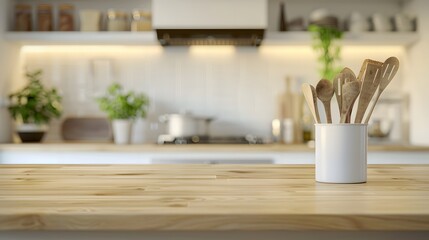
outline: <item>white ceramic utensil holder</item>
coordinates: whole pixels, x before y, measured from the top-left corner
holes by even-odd
[[[367,181],[367,124],[315,124],[315,143],[316,141],[315,150],[316,181],[326,183],[363,183]]]

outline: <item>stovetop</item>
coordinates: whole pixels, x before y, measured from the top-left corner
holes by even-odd
[[[262,144],[264,143],[262,138],[251,135],[241,136],[222,136],[218,137],[206,136],[198,136],[180,137],[176,137],[168,135],[160,135],[158,138],[158,144]]]

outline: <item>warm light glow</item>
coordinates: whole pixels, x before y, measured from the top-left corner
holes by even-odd
[[[260,54],[264,56],[271,57],[279,56],[282,57],[289,57],[287,58],[294,57],[300,57],[309,56],[313,55],[313,49],[309,46],[294,46],[290,45],[292,46],[262,46],[258,49]]]
[[[136,46],[100,45],[45,45],[26,45],[21,48],[21,52],[26,53],[92,53],[90,54],[99,53],[111,53],[128,55],[131,54],[161,54],[164,49],[160,46]]]
[[[350,55],[357,54],[372,54],[377,55],[381,54],[382,55],[387,54],[391,54],[388,56],[393,56],[399,54],[403,54],[405,50],[404,47],[398,46],[388,46],[382,45],[384,46],[346,46],[342,47],[342,54]]]
[[[290,57],[299,58],[305,58],[312,57],[317,55],[311,46],[295,46],[291,45],[289,46],[263,46],[259,47],[259,52],[262,56],[267,57],[275,57],[292,58]],[[341,49],[341,56],[357,56],[364,55],[368,57],[372,55],[379,56],[391,56],[402,55],[404,52],[404,48],[400,46],[343,46]]]
[[[237,49],[233,46],[190,46],[189,48],[189,52],[191,55],[200,56],[229,56],[235,54],[236,50]]]

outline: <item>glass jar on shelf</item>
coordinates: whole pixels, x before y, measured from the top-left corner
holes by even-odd
[[[60,4],[59,7],[58,20],[59,18],[58,26],[58,30],[61,31],[74,31],[74,6],[69,4]]]
[[[52,9],[52,5],[48,4],[39,4],[37,8],[37,30],[40,31],[52,31],[53,29],[53,20]]]
[[[128,31],[129,29],[129,16],[126,12],[110,9],[107,13],[107,31]]]
[[[131,27],[131,31],[151,31],[152,29],[152,22],[151,18],[152,16],[150,12],[138,10],[134,10],[132,13],[132,20]]]
[[[17,31],[32,31],[32,9],[31,5],[25,4],[17,4],[15,7],[15,26],[14,30]]]

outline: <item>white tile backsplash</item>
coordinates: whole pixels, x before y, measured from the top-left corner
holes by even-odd
[[[287,75],[306,82],[315,83],[318,79],[316,57],[310,47],[278,46],[265,46],[258,48],[244,47],[240,48],[228,47],[180,47],[162,48],[158,46],[141,47],[137,46],[38,46],[33,48],[29,47],[22,49],[25,65],[29,69],[44,69],[44,80],[47,85],[58,87],[63,95],[64,116],[102,115],[94,99],[113,81],[121,82],[126,90],[143,91],[150,97],[151,103],[148,119],[145,124],[146,135],[145,141],[153,141],[162,130],[149,130],[150,123],[156,122],[159,114],[189,111],[195,114],[216,117],[211,126],[211,135],[230,135],[253,134],[269,138],[271,120],[276,117],[276,97],[285,89],[284,80]],[[360,65],[364,58],[373,58],[381,61],[392,55],[403,57],[403,49],[398,47],[344,47],[343,52],[343,65],[351,67],[355,72],[359,71]],[[59,121],[50,131],[49,140],[60,139],[59,130]],[[401,90],[401,72],[389,90]],[[15,82],[15,88],[23,83]]]

